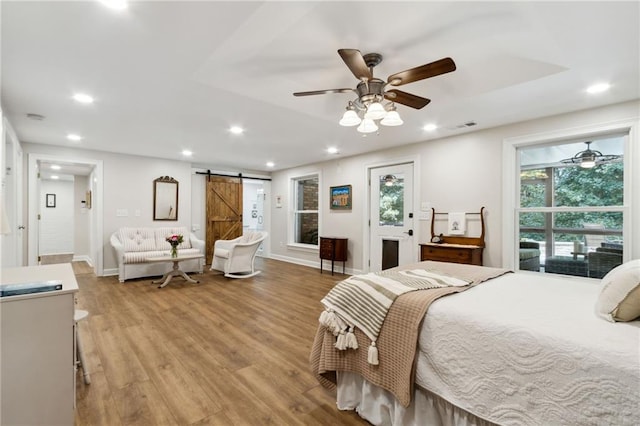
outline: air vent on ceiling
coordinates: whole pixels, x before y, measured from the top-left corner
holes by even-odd
[[[447,127],[445,127],[446,129],[451,130],[455,130],[465,128],[472,127],[477,125],[477,123],[473,121],[469,121],[464,123]]]
[[[44,120],[46,118],[42,115],[33,113],[28,113],[27,112],[26,117],[33,120],[40,121]]]

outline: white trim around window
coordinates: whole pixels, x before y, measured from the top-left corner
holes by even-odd
[[[289,193],[291,201],[287,218],[287,227],[288,231],[287,242],[287,246],[294,249],[318,251],[319,243],[314,244],[302,243],[296,241],[296,215],[303,214],[313,213],[317,214],[317,235],[320,236],[320,225],[322,222],[321,214],[322,198],[322,190],[321,173],[319,171],[293,176],[289,176]],[[297,205],[298,197],[296,185],[297,181],[316,177],[318,182],[317,205],[317,210],[298,210]]]
[[[518,226],[518,202],[520,183],[520,174],[517,150],[522,147],[563,141],[581,138],[591,138],[616,133],[624,133],[628,135],[625,139],[624,156],[624,205],[622,209],[623,213],[624,257],[625,261],[640,257],[640,140],[638,134],[640,127],[640,120],[637,118],[627,119],[530,135],[508,138],[503,141],[503,198],[502,267],[515,270],[515,262],[518,257],[518,248],[516,242],[516,238]]]

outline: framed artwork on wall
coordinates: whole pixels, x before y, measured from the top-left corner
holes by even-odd
[[[46,194],[46,207],[49,208],[55,208],[56,206],[56,194]]]
[[[352,210],[352,185],[343,185],[339,186],[330,187],[330,209],[335,210]]]

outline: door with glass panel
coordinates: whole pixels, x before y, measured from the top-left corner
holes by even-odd
[[[413,204],[413,163],[407,163],[370,169],[370,249],[369,270],[374,272],[409,263],[414,261],[414,246],[416,246],[413,235],[414,231]]]

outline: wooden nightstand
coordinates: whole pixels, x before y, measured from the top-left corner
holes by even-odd
[[[470,264],[482,266],[483,262],[482,257],[485,245],[484,238],[485,233],[484,216],[483,218],[484,207],[482,207],[479,213],[465,213],[468,215],[480,215],[481,227],[481,233],[480,237],[450,236],[441,235],[441,243],[424,243],[420,244],[420,261],[430,260],[457,263]],[[446,213],[437,213],[432,207],[431,234],[432,241],[435,236],[434,228],[435,216],[439,214],[448,214]]]
[[[323,260],[331,260],[331,271],[333,276],[334,270],[334,261],[343,261],[343,275],[345,272],[345,265],[347,258],[347,246],[348,240],[347,238],[333,237],[320,237],[319,255],[321,260],[321,274],[323,269]]]

